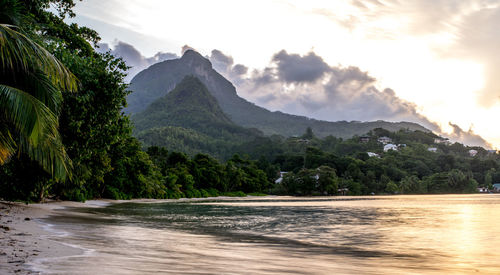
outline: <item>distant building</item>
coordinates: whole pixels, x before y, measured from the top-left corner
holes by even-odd
[[[489,193],[489,191],[487,187],[478,187],[477,190],[477,192],[482,193]]]
[[[493,190],[490,191],[496,192],[500,192],[500,183],[497,183],[493,184]]]
[[[439,137],[441,138],[436,138],[434,141],[434,143],[439,144],[451,145],[451,143],[448,138],[443,138]]]
[[[275,181],[276,184],[280,184],[283,180],[283,176],[287,173],[289,172],[281,172],[280,170],[280,177],[276,180]]]
[[[391,143],[392,143],[392,139],[386,136],[385,136],[378,138],[378,140],[377,141],[385,145]]]
[[[488,150],[486,151],[490,154],[496,154],[497,152],[498,151],[493,149],[492,150]]]
[[[403,148],[408,146],[405,144],[399,144],[397,145],[399,148]]]
[[[398,151],[398,147],[396,145],[392,144],[388,144],[386,145],[385,145],[383,149],[385,153],[386,152],[390,150]]]
[[[368,156],[371,157],[375,157],[380,158],[379,154],[371,152],[367,152]]]
[[[472,149],[468,151],[469,155],[469,156],[473,157],[477,155],[478,151],[473,149]]]
[[[437,148],[433,147],[431,147],[427,149],[429,152],[437,152]]]
[[[339,188],[337,191],[339,195],[347,195],[349,191],[349,189],[347,188]]]
[[[370,141],[370,137],[368,136],[361,136],[359,139],[360,142],[363,143],[368,143]]]

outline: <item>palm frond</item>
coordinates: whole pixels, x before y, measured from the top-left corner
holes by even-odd
[[[0,126],[0,165],[2,165],[6,163],[15,152],[16,150],[16,144],[13,138],[12,137],[10,132],[6,126],[6,124],[5,123]]]
[[[17,76],[17,81],[16,85],[10,85],[22,90],[27,91],[34,97],[36,98],[49,108],[54,114],[59,115],[60,109],[63,99],[62,93],[53,85],[52,81],[48,78],[44,72],[38,70],[34,72],[28,72],[24,74]]]
[[[27,137],[30,142],[35,146],[37,146],[39,141],[48,133],[57,133],[58,121],[57,117],[49,108],[36,98],[30,94],[19,89],[5,85],[0,84],[0,106],[2,106],[0,115],[10,122],[15,129]]]
[[[25,138],[21,136],[19,144],[19,150],[25,153],[33,160],[37,161],[42,167],[46,171],[52,175],[56,180],[64,180],[72,177],[72,163],[66,152],[59,135],[47,135],[38,146],[35,146]]]
[[[67,176],[71,176],[71,162],[62,144],[60,136],[57,129],[58,123],[57,117],[46,105],[30,94],[16,88],[0,84],[0,116],[11,123],[13,130],[19,133],[19,141],[16,149],[27,154],[32,159],[40,163],[43,168],[57,179],[64,180]],[[0,163],[6,161],[14,151],[15,145],[9,132],[2,131],[0,138]]]
[[[75,76],[56,58],[45,49],[22,34],[12,29],[10,25],[0,24],[0,69],[4,72],[21,71],[25,72],[30,71],[42,70],[57,88],[73,91],[77,91],[77,81]]]

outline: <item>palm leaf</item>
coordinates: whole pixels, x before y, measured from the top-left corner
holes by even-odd
[[[45,170],[59,179],[63,179],[69,174],[71,163],[64,149],[57,129],[58,125],[58,120],[56,115],[44,104],[39,100],[30,94],[19,89],[5,85],[0,84],[0,116],[10,123],[13,129],[19,133],[19,150],[26,153],[34,160],[38,161]],[[0,144],[0,162],[5,162],[14,152],[12,142],[8,143],[2,141],[8,141],[6,134],[1,137]]]
[[[59,135],[47,135],[38,146],[35,146],[25,138],[22,136],[20,137],[19,148],[20,151],[25,153],[33,160],[37,161],[41,166],[57,180],[64,180],[68,177],[71,179],[72,163],[66,152]]]
[[[18,130],[22,134],[28,137],[28,140],[36,146],[40,138],[46,133],[53,133],[57,132],[58,120],[56,116],[49,108],[36,98],[30,94],[19,89],[5,85],[0,84],[0,106],[4,107],[0,111],[3,117],[12,124],[14,128]]]
[[[4,73],[11,72],[24,72],[42,70],[56,87],[65,90],[76,91],[77,87],[77,82],[75,76],[56,58],[45,49],[22,34],[12,29],[14,26],[4,24],[0,24],[0,68]]]
[[[0,165],[2,165],[10,159],[11,155],[15,152],[16,148],[16,144],[9,131],[4,122],[0,128]]]

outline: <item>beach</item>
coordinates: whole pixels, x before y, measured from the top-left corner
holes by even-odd
[[[55,240],[55,237],[60,237],[66,233],[52,230],[51,225],[44,222],[43,219],[52,216],[71,213],[71,215],[89,215],[81,213],[74,213],[69,209],[102,207],[107,205],[124,202],[151,203],[167,202],[172,200],[136,199],[127,201],[117,200],[90,200],[83,203],[79,202],[65,201],[49,201],[42,203],[27,204],[19,202],[0,201],[0,275],[7,274],[39,274],[40,272],[33,270],[33,266],[42,260],[47,258],[70,257],[74,255],[79,255],[84,253],[84,249],[79,248],[72,245]],[[190,200],[195,201],[204,199],[181,199],[175,201],[181,201]]]
[[[111,201],[101,200],[82,202],[53,202],[29,205],[6,202],[0,203],[0,274],[231,274],[458,274],[498,274],[499,266],[496,262],[494,251],[500,244],[493,236],[499,233],[500,223],[495,217],[500,209],[500,195],[469,195],[374,196],[354,197],[265,197]]]
[[[0,274],[39,274],[36,272],[32,271],[31,267],[38,259],[58,257],[63,257],[81,254],[82,250],[51,239],[55,232],[51,232],[49,226],[40,220],[51,215],[57,215],[55,211],[70,207],[97,207],[104,204],[103,202],[89,201],[85,203],[73,202],[52,202],[33,204],[25,204],[17,202],[10,202],[0,201]]]

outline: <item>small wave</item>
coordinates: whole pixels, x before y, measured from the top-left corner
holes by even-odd
[[[37,272],[43,274],[50,273],[50,269],[49,266],[50,262],[58,261],[63,259],[67,259],[75,257],[89,257],[95,253],[94,249],[85,248],[85,247],[67,242],[61,239],[67,238],[73,235],[68,231],[57,229],[55,225],[41,220],[42,219],[34,219],[40,226],[43,230],[49,233],[45,235],[40,235],[41,239],[56,243],[64,246],[73,248],[76,251],[80,251],[80,253],[75,252],[70,255],[57,256],[49,257],[38,257],[26,263],[30,271]]]

